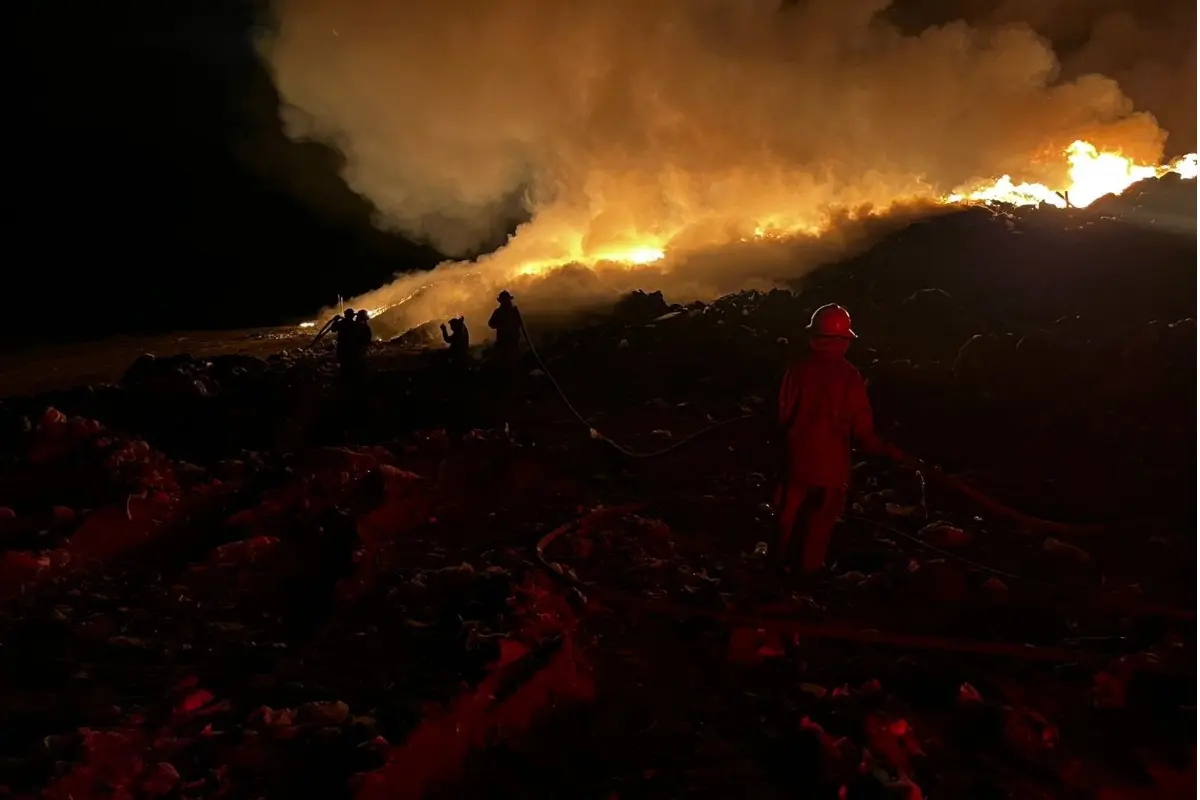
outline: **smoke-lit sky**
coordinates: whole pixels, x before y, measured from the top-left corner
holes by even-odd
[[[445,253],[465,253],[494,234],[492,205],[518,187],[527,188],[529,204],[543,213],[589,214],[594,236],[621,235],[629,220],[596,220],[605,213],[647,219],[776,210],[779,193],[807,195],[806,204],[845,206],[919,193],[923,180],[945,191],[967,179],[1027,170],[1036,155],[1083,137],[1148,160],[1160,156],[1166,135],[1115,80],[1092,73],[1067,76],[1048,42],[1002,7],[977,26],[954,21],[922,29],[889,25],[881,0],[818,0],[781,6],[777,0],[574,0],[464,0],[403,4],[380,0],[276,0],[280,29],[263,47],[283,98],[296,109],[285,117],[291,134],[335,141],[347,156],[346,180],[376,203],[388,223],[433,240]],[[1084,64],[1137,38],[1112,34],[1114,16],[1104,16],[1077,57]],[[1053,29],[1059,17],[1038,14]]]
[[[449,255],[471,252],[494,238],[516,191],[532,218],[489,268],[509,272],[526,262],[615,253],[650,241],[698,249],[735,241],[765,222],[791,230],[823,225],[828,212],[936,196],[969,181],[1001,175],[1060,184],[1066,173],[1060,150],[1076,138],[1147,161],[1159,160],[1167,146],[1167,123],[1179,125],[1171,150],[1191,150],[1195,139],[1195,10],[1182,4],[1011,0],[952,4],[968,21],[926,2],[891,8],[884,0],[465,0],[402,4],[385,0],[274,0],[278,29],[262,41],[262,50],[284,102],[289,135],[331,142],[346,155],[345,181],[378,207],[380,225],[429,241]],[[388,302],[412,291],[406,283],[369,301]]]
[[[1068,79],[1089,73],[1099,73],[1114,78],[1139,109],[1150,111],[1170,134],[1167,154],[1175,156],[1196,151],[1196,4],[1179,0],[917,0],[894,4],[892,16],[910,29],[960,16],[978,25],[1025,24],[1050,41],[1062,65],[1062,76]]]
[[[893,4],[727,0],[400,2],[396,0],[117,0],[89,5],[63,0],[18,0],[5,27],[16,91],[9,98],[17,143],[8,163],[10,247],[30,264],[4,270],[0,292],[21,301],[0,320],[0,328],[35,329],[47,303],[55,309],[54,331],[244,325],[294,319],[336,298],[380,285],[396,270],[427,268],[438,255],[372,231],[366,217],[378,206],[380,227],[432,239],[450,256],[493,250],[520,219],[535,219],[494,262],[553,259],[565,252],[619,249],[628,237],[671,238],[674,252],[740,238],[751,221],[796,226],[832,208],[927,192],[960,179],[1063,169],[1061,160],[1030,158],[1075,133],[1152,158],[1164,140],[1168,155],[1195,150],[1195,4],[1160,0],[922,0]],[[285,139],[273,78],[284,98],[288,134],[318,136],[337,151]],[[688,275],[721,272],[720,258],[691,259]],[[277,29],[251,49],[251,31]],[[835,239],[810,249],[828,255]],[[271,4],[272,23],[256,6]]]

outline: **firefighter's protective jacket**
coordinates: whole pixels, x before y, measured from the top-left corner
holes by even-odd
[[[814,340],[810,353],[787,369],[779,395],[779,420],[785,438],[787,453],[785,481],[792,486],[841,487],[849,482],[851,461],[850,450],[852,440],[868,452],[881,453],[886,449],[874,432],[871,408],[864,381],[857,369],[844,358],[845,342]]]

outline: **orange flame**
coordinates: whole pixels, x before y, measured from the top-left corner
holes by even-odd
[[[1120,193],[1137,181],[1161,176],[1174,172],[1186,179],[1196,179],[1197,155],[1193,153],[1168,164],[1155,166],[1135,163],[1119,153],[1098,151],[1094,145],[1084,141],[1074,141],[1064,152],[1070,165],[1069,175],[1070,183],[1059,192],[1043,184],[1031,183],[1014,184],[1010,176],[1005,175],[993,183],[954,193],[941,199],[945,203],[1003,203],[1022,206],[1045,203],[1062,208],[1069,206],[1080,208],[1088,206],[1103,196]]]
[[[988,204],[999,203],[1023,206],[1046,204],[1061,208],[1086,207],[1105,195],[1120,193],[1137,181],[1173,173],[1192,180],[1197,178],[1197,154],[1193,153],[1161,166],[1136,163],[1119,152],[1101,151],[1088,141],[1076,140],[1062,151],[1069,166],[1067,185],[1056,188],[1039,183],[1015,183],[1009,174],[989,183],[976,184],[934,199],[943,204]],[[602,266],[624,268],[654,264],[668,259],[674,246],[682,252],[686,247],[678,242],[683,227],[651,226],[639,231],[625,230],[619,246],[589,247],[583,234],[572,230],[568,223],[560,236],[548,239],[513,237],[506,247],[496,253],[498,267],[508,276],[536,276],[571,263],[590,268]],[[810,209],[793,209],[789,212],[761,216],[755,225],[718,242],[767,240],[780,241],[802,236],[820,236],[830,223],[820,221],[823,215]],[[410,300],[429,285],[425,285],[400,300],[370,303],[370,316],[377,316]],[[932,197],[926,185],[916,181],[916,196]],[[491,256],[477,262],[481,267]],[[301,327],[312,327],[311,321]]]

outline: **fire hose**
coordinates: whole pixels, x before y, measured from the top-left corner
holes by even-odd
[[[847,514],[842,518],[866,524],[932,552],[946,559],[958,562],[974,569],[1045,590],[1058,591],[1058,586],[1030,579],[1026,577],[997,569],[941,548],[878,520],[859,515]],[[1089,605],[1095,607],[1110,607],[1116,605],[1122,610],[1136,615],[1158,617],[1186,621],[1193,621],[1197,618],[1195,610],[1189,608],[1183,609],[1130,599],[1115,600],[1114,598],[1102,595],[1095,595],[1088,598]]]
[[[910,455],[898,452],[900,463],[918,472],[924,481],[926,477],[947,489],[959,493],[991,513],[1016,523],[1029,532],[1069,534],[1098,534],[1126,528],[1144,522],[1144,520],[1106,523],[1081,523],[1047,520],[1030,515],[1011,507],[973,487],[959,476],[947,474],[935,465],[929,465]]]
[[[1031,532],[1085,535],[1108,532],[1146,522],[1078,523],[1042,519],[1015,509],[973,487],[958,476],[944,473],[939,467],[926,464],[919,459],[896,450],[898,462],[915,470],[924,480],[926,476],[943,487],[960,494],[992,513],[1014,522]],[[646,452],[633,452],[600,432],[578,411],[538,352],[522,318],[521,329],[532,355],[566,407],[577,420],[587,428],[592,439],[604,442],[624,456],[635,459],[653,459],[672,453],[717,430],[737,422],[754,419],[757,415],[745,414],[717,422],[662,449]]]
[[[560,539],[573,532],[585,533],[602,521],[620,517],[644,509],[644,502],[598,509],[582,517],[565,523],[540,538],[534,547],[539,564],[553,580],[578,592],[587,606],[594,602],[631,611],[680,619],[704,619],[741,628],[768,630],[807,638],[839,640],[894,647],[1015,658],[1028,661],[1071,662],[1098,665],[1112,656],[1082,649],[1066,647],[1039,647],[1021,643],[970,640],[946,637],[885,632],[874,629],[857,628],[837,623],[821,625],[790,616],[701,608],[663,600],[638,598],[578,579],[569,569],[547,557],[547,550]]]
[[[675,452],[709,434],[717,430],[736,422],[753,419],[755,415],[745,414],[714,423],[666,447],[653,451],[639,453],[630,450],[603,434],[591,424],[576,408],[559,384],[537,350],[522,318],[521,323],[521,330],[532,354],[546,377],[566,407],[577,420],[587,428],[592,439],[605,443],[624,456],[634,459],[648,459],[657,458]]]
[[[659,601],[652,602],[629,597],[593,585],[583,586],[545,558],[545,548],[577,525],[584,528],[602,516],[617,515],[643,507],[639,504],[595,512],[576,523],[568,523],[543,537],[537,544],[538,559],[547,570],[579,589],[586,588],[590,594],[615,605],[633,606],[654,613],[688,617],[700,616],[721,621],[776,628],[790,633],[923,648],[1061,661],[1074,659],[1078,651],[1057,648],[1031,648],[1027,645],[964,641],[934,637],[882,634],[878,632],[816,626],[795,620],[698,609]],[[1098,533],[1119,528],[1121,524],[1066,523],[1037,518],[1010,507],[974,488],[957,476],[948,474],[896,449],[897,461],[917,472],[924,488],[926,475],[945,487],[959,492],[991,512],[1016,522],[1027,530],[1051,533]],[[648,453],[633,453],[599,432],[578,412],[537,351],[522,320],[522,329],[533,356],[567,408],[588,429],[592,438],[605,442],[621,453],[633,458],[648,459],[668,454],[726,425],[754,417],[744,415],[713,424],[671,446]],[[1017,575],[999,570],[941,549],[892,527],[865,517],[853,517],[949,558],[1001,577],[1033,583]],[[1195,611],[1143,603],[1126,604],[1127,610],[1179,620],[1195,620]],[[1109,604],[1104,598],[1093,598],[1100,604]]]
[[[329,331],[336,320],[340,318],[339,316],[335,315],[328,320],[316,334],[307,347],[309,349],[313,348]]]

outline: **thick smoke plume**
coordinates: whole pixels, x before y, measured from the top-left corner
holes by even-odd
[[[1188,0],[952,0],[933,0],[949,7],[951,13],[962,14],[966,6],[979,5],[978,13],[970,17],[988,25],[1027,23],[1052,42],[1063,64],[1063,77],[1069,79],[1093,72],[1115,78],[1137,107],[1152,112],[1169,135],[1166,154],[1173,157],[1196,151],[1197,4]]]
[[[1165,134],[1151,115],[1138,112],[1115,80],[1092,73],[1061,81],[1059,62],[1047,42],[1023,24],[976,27],[956,21],[907,33],[884,19],[886,0],[441,0],[425,3],[390,0],[276,0],[277,28],[261,47],[283,98],[289,136],[333,142],[346,155],[345,181],[377,206],[381,226],[429,241],[448,255],[466,254],[493,238],[514,193],[521,192],[531,218],[502,250],[480,261],[405,279],[355,302],[371,307],[390,305],[433,281],[441,282],[405,313],[405,323],[481,308],[497,286],[552,263],[618,261],[655,247],[668,250],[655,289],[669,281],[694,293],[724,289],[722,277],[781,279],[864,239],[879,225],[862,221],[864,212],[923,203],[967,182],[1010,173],[1015,178],[1061,185],[1067,172],[1061,148],[1078,138],[1147,162],[1161,157]],[[714,251],[765,230],[826,232],[832,237],[748,253],[741,244],[735,274],[714,265]],[[577,297],[638,279],[615,266],[577,283]]]

